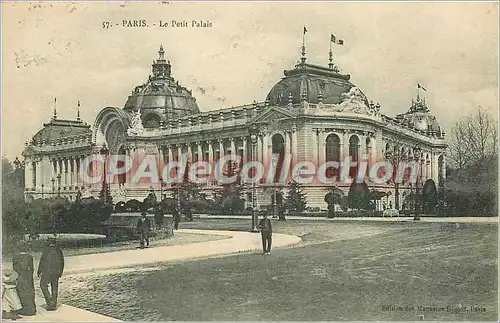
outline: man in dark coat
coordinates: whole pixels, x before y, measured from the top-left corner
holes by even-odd
[[[144,244],[146,241],[146,247],[149,247],[149,234],[151,226],[150,221],[146,216],[146,212],[144,211],[143,210],[141,217],[138,221],[137,226],[137,230],[139,231],[140,237],[140,245],[141,249],[144,248]]]
[[[40,278],[40,287],[46,301],[47,306],[47,310],[51,311],[56,310],[57,306],[58,290],[58,285],[59,279],[62,275],[64,268],[64,256],[57,240],[49,237],[47,246],[42,253],[37,273]],[[51,286],[51,293],[49,293],[48,287],[49,283]]]
[[[177,230],[181,219],[181,215],[178,209],[174,207],[173,214],[174,229]]]
[[[263,254],[265,255],[269,255],[271,250],[272,238],[272,227],[271,222],[268,218],[266,212],[263,216],[263,218],[259,223],[259,228],[261,231],[262,242],[263,248]]]
[[[19,249],[19,253],[15,254],[13,258],[13,270],[19,274],[19,278],[17,282],[17,292],[23,309],[17,312],[22,315],[30,316],[36,314],[35,296],[34,279],[34,266],[33,257],[27,252],[28,248],[26,244],[22,244]]]

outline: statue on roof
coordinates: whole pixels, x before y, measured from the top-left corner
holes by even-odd
[[[342,102],[334,107],[336,112],[351,112],[370,115],[374,115],[374,111],[366,105],[366,99],[363,93],[356,87],[352,87],[347,93],[342,93]]]
[[[137,110],[135,114],[132,119],[130,128],[128,129],[127,130],[127,134],[130,136],[136,136],[142,134],[142,133],[144,130],[143,124],[142,123],[140,110]]]

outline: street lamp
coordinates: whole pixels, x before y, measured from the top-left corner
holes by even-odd
[[[420,220],[420,190],[420,186],[419,179],[421,171],[420,161],[421,155],[421,149],[418,145],[414,147],[414,152],[415,160],[417,161],[418,165],[417,172],[417,176],[415,184],[415,192],[416,190],[415,199],[415,209],[414,220]]]
[[[163,199],[163,179],[161,178],[159,178],[160,186],[160,201],[164,200]]]
[[[51,179],[52,185],[52,194],[55,194],[55,179],[53,178]]]
[[[58,184],[58,194],[57,192],[58,197],[60,197],[61,185],[61,175],[60,172],[57,176]]]
[[[257,209],[256,192],[256,185],[255,180],[257,179],[253,178],[252,197],[252,228],[251,232],[258,232],[257,221],[258,223],[258,217],[256,207]],[[257,161],[256,152],[257,134],[252,134],[250,138],[251,138],[252,148],[252,157],[253,161]],[[254,172],[254,177],[255,177],[256,172]]]
[[[103,183],[103,189],[104,203],[108,202],[107,201],[107,184],[106,180],[107,172],[106,161],[109,150],[106,146],[106,144],[104,144],[100,151],[100,155],[101,153],[104,157],[103,174],[104,172]]]

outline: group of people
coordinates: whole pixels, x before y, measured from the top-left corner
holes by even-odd
[[[12,270],[6,268],[3,272],[3,288],[2,292],[3,310],[3,318],[16,320],[20,315],[31,316],[36,314],[34,279],[34,267],[33,256],[28,253],[28,248],[26,244],[22,244],[18,253],[13,256]],[[64,257],[58,241],[54,238],[49,238],[47,244],[42,253],[37,271],[37,275],[40,279],[40,287],[46,302],[46,310],[51,311],[56,310],[57,306],[59,280],[62,275],[64,268]],[[49,284],[51,290],[49,291]]]
[[[272,240],[272,226],[271,222],[266,213],[263,217],[259,223],[259,229],[261,233],[263,250],[263,255],[269,255],[271,250]],[[141,213],[141,217],[138,221],[137,225],[137,229],[139,233],[140,241],[140,247],[141,249],[149,247],[149,235],[151,228],[151,221],[147,218],[145,210]],[[181,217],[179,212],[174,212],[173,217],[174,229],[177,230]]]

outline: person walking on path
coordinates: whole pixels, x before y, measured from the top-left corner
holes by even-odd
[[[146,212],[144,210],[141,215],[141,217],[138,221],[137,226],[137,230],[139,231],[140,237],[140,247],[142,250],[145,246],[144,244],[146,243],[146,247],[149,247],[149,234],[151,226],[150,221],[146,216]]]
[[[17,272],[13,270],[8,269],[4,269],[3,273],[2,300],[3,304],[2,309],[3,318],[15,320],[19,318],[18,311],[22,309],[22,305],[18,296],[16,286],[17,280],[19,276]]]
[[[262,220],[260,220],[259,224],[259,228],[261,232],[262,241],[263,249],[263,254],[265,255],[269,255],[271,250],[272,238],[272,227],[270,219],[269,220],[266,213],[265,213]]]
[[[13,258],[13,269],[20,275],[17,284],[17,290],[22,307],[22,308],[18,313],[22,315],[31,316],[36,314],[35,296],[34,279],[34,265],[33,256],[26,252],[29,250],[26,244],[22,244],[19,249],[19,253],[15,254]]]
[[[38,277],[40,277],[40,287],[46,302],[48,311],[52,311],[57,309],[58,287],[59,280],[62,275],[64,268],[64,256],[57,240],[49,237],[47,246],[42,253],[37,273]],[[48,287],[49,283],[51,286],[51,293],[49,293]]]
[[[178,227],[181,219],[181,215],[177,208],[174,208],[173,213],[174,230],[178,230]]]

